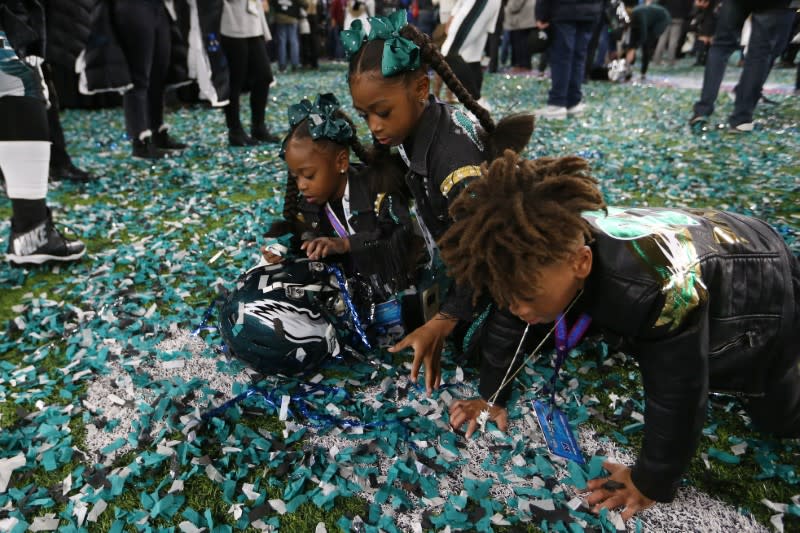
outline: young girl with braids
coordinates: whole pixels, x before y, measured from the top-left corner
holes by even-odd
[[[527,161],[509,152],[492,163],[486,174],[471,183],[450,208],[455,221],[439,242],[442,257],[455,281],[473,289],[475,294],[490,293],[494,301],[530,324],[562,322],[566,329],[576,320],[586,322],[610,344],[637,358],[646,395],[644,437],[636,463],[632,467],[606,462],[610,476],[589,481],[587,503],[595,509],[624,507],[623,520],[655,502],[670,502],[696,450],[706,418],[709,390],[739,396],[756,429],[781,437],[800,436],[800,263],[774,229],[758,219],[710,209],[634,208],[607,207],[585,161],[576,157]],[[469,435],[476,429],[478,414],[489,407],[484,399],[456,401],[449,410],[453,428],[469,423]],[[510,381],[522,361],[515,361],[503,382]],[[493,407],[491,417],[506,417],[505,410]]]
[[[417,256],[412,250],[421,249],[412,229],[407,197],[396,191],[375,192],[377,179],[371,176],[377,173],[385,177],[392,174],[391,164],[366,165],[350,163],[350,149],[366,164],[372,161],[371,153],[360,144],[352,121],[339,108],[339,103],[333,94],[319,94],[314,103],[305,100],[289,108],[289,131],[283,143],[280,156],[286,161],[289,172],[282,220],[273,224],[266,236],[275,237],[290,234],[294,253],[315,260],[348,254],[340,259],[348,270],[358,271],[365,279],[379,279],[376,288],[390,293],[406,288],[412,276]],[[267,262],[280,261],[273,252],[275,247],[263,250]]]
[[[406,22],[406,14],[400,10],[387,17],[371,17],[369,36],[356,21],[350,30],[342,32],[342,42],[349,59],[349,85],[354,106],[367,123],[377,143],[384,147],[396,147],[408,167],[405,181],[415,201],[419,219],[431,255],[435,254],[435,242],[451,224],[447,208],[467,183],[479,176],[481,163],[508,148],[520,152],[527,144],[533,131],[533,115],[519,115],[508,117],[495,124],[487,110],[480,106],[459,81],[428,37]],[[441,352],[445,338],[453,332],[458,322],[467,323],[474,319],[470,291],[456,290],[449,293],[443,300],[440,312],[392,348],[395,352],[408,348],[414,351],[411,378],[416,383],[420,368],[424,363],[426,388],[429,395],[441,382]],[[524,324],[506,311],[494,309],[484,323],[484,332],[480,337],[481,364],[495,365],[513,351],[514,337],[524,329]],[[462,112],[435,99],[429,92],[428,67],[439,75],[458,99],[480,121],[478,126]]]

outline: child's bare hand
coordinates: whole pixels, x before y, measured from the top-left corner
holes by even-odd
[[[497,405],[490,407],[485,400],[480,398],[469,400],[458,400],[451,403],[449,407],[449,412],[450,424],[453,429],[458,429],[466,423],[468,424],[465,437],[469,439],[478,427],[478,418],[482,411],[489,409],[489,419],[495,422],[500,430],[504,432],[508,430],[508,413],[506,409]]]
[[[306,251],[308,258],[314,260],[318,260],[326,257],[330,255],[343,254],[350,251],[349,239],[321,237],[312,240],[303,242],[301,246],[302,250]]]
[[[412,332],[392,347],[388,348],[389,352],[395,353],[407,348],[413,349],[414,355],[410,379],[416,384],[420,368],[424,362],[425,369],[425,376],[426,390],[428,397],[441,383],[441,353],[445,339],[455,326],[457,319],[447,319],[438,313],[434,318]]]
[[[284,259],[282,256],[275,253],[270,250],[268,246],[261,247],[261,252],[264,259],[268,264],[274,264],[282,262]]]
[[[626,521],[636,513],[653,505],[655,502],[642,494],[635,486],[632,481],[630,468],[620,464],[607,461],[602,466],[612,474],[608,477],[595,479],[588,482],[587,487],[591,494],[585,499],[594,512],[599,512],[602,508],[613,509],[623,507],[621,517]]]

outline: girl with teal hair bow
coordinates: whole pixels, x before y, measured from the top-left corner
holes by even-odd
[[[416,240],[408,211],[408,197],[384,184],[402,182],[402,163],[371,165],[374,156],[359,141],[354,124],[340,108],[338,100],[332,93],[319,94],[313,102],[306,99],[288,108],[289,132],[283,142],[280,154],[289,169],[284,200],[283,219],[272,224],[266,236],[274,238],[289,235],[289,254],[316,260],[330,259],[345,264],[349,272],[357,272],[366,279],[374,277],[381,280],[380,287],[394,287],[401,290],[411,282],[416,256],[409,252]],[[280,260],[266,250],[264,256],[268,263]],[[350,163],[350,150],[358,156],[362,163]],[[385,180],[377,180],[378,174]]]
[[[408,167],[404,182],[414,198],[417,215],[431,257],[438,253],[436,243],[453,222],[448,210],[451,203],[473,180],[481,175],[481,165],[488,159],[494,159],[508,149],[519,152],[525,148],[533,131],[533,114],[523,114],[507,117],[496,124],[488,112],[469,93],[428,37],[406,22],[406,14],[400,10],[387,17],[372,17],[368,35],[358,23],[340,35],[349,60],[348,81],[354,107],[367,123],[376,143],[385,154],[396,148]],[[471,338],[480,338],[480,356],[483,361],[491,360],[494,355],[484,348],[482,337],[501,340],[490,343],[495,353],[513,353],[518,336],[512,332],[524,330],[524,324],[506,311],[493,306],[488,314],[474,306],[471,290],[457,287],[444,296],[438,313],[390,349],[394,353],[410,348],[415,353],[410,377],[415,383],[424,364],[426,389],[429,394],[441,384],[441,352],[446,338],[464,335],[469,348]],[[429,94],[428,67],[440,76],[462,104],[477,118],[477,123],[463,112],[437,100]],[[484,335],[473,337],[471,324],[477,316],[485,317]],[[503,333],[510,324],[511,336]]]

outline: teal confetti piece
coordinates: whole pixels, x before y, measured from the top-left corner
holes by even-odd
[[[707,452],[709,457],[713,458],[728,464],[737,464],[741,462],[739,457],[721,450],[715,449],[717,448],[710,447]]]

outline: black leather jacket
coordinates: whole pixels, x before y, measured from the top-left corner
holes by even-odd
[[[587,312],[593,318],[592,329],[601,332],[609,344],[635,357],[640,365],[646,400],[644,442],[632,473],[635,486],[646,496],[657,501],[670,501],[696,450],[706,416],[708,391],[726,392],[748,397],[759,397],[795,363],[800,346],[800,264],[774,229],[760,220],[726,212],[670,209],[609,209],[609,218],[589,217],[594,234],[592,271],[575,306],[574,313]]]
[[[450,204],[471,180],[480,176],[480,166],[485,160],[485,149],[480,137],[480,130],[464,113],[438,100],[431,94],[426,108],[413,134],[401,146],[409,169],[406,175],[406,183],[414,199],[419,217],[434,242],[442,236],[452,223],[448,210]],[[442,302],[441,311],[451,316],[467,321],[473,318],[472,294],[470,290],[454,287]]]
[[[351,213],[347,222],[354,232],[348,238],[350,242],[350,258],[341,260],[352,271],[356,271],[365,278],[373,278],[381,286],[389,288],[390,293],[405,289],[414,282],[413,276],[422,246],[414,230],[408,207],[409,201],[401,194],[374,193],[369,182],[369,171],[362,166],[351,164],[348,176],[348,201]],[[303,224],[308,230],[293,241],[294,253],[304,255],[298,248],[301,242],[320,237],[338,237],[326,214],[324,207],[302,201],[300,212]],[[342,217],[341,201],[335,201],[334,212],[340,212],[337,216]]]

